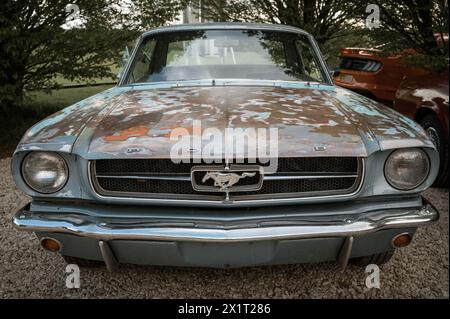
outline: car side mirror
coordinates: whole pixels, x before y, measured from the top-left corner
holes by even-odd
[[[122,58],[119,65],[119,72],[118,72],[116,77],[118,82],[119,81],[123,75],[125,68],[128,63],[130,56],[128,46],[126,46],[123,53]]]

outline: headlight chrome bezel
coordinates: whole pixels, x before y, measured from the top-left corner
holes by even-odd
[[[426,151],[420,148],[403,148],[397,149],[392,151],[387,157],[384,164],[384,175],[385,179],[390,186],[397,190],[404,191],[408,191],[413,190],[421,186],[426,181],[430,174],[431,170],[431,162],[429,156]],[[403,187],[397,184],[389,176],[388,171],[388,166],[389,160],[391,160],[395,154],[402,152],[411,152],[413,151],[417,151],[423,154],[426,162],[426,172],[422,178],[414,186],[408,187]]]
[[[48,195],[53,194],[58,192],[65,187],[69,179],[69,170],[68,165],[66,161],[63,156],[56,152],[50,151],[32,151],[24,156],[20,166],[21,176],[23,180],[27,187],[36,192],[41,194]],[[39,154],[39,153],[47,155],[53,156],[62,162],[64,168],[65,176],[64,181],[57,187],[53,189],[49,190],[41,189],[28,180],[26,176],[25,167],[26,161],[29,160],[30,156],[35,156]]]

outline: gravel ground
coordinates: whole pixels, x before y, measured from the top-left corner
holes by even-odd
[[[0,298],[445,298],[449,298],[448,209],[448,189],[431,189],[426,192],[426,197],[440,210],[441,216],[440,222],[430,227],[419,229],[411,246],[397,252],[391,262],[381,267],[381,289],[368,289],[365,285],[366,274],[361,268],[350,266],[345,273],[337,272],[335,263],[325,263],[309,265],[272,266],[225,270],[205,269],[196,268],[152,267],[125,265],[113,273],[108,273],[105,268],[81,269],[81,289],[68,289],[65,285],[65,263],[59,255],[46,252],[40,247],[34,235],[17,231],[12,227],[11,219],[15,211],[27,202],[28,198],[16,188],[10,175],[10,159],[1,159],[0,164]]]

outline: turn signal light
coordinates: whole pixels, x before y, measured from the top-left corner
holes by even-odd
[[[61,244],[57,240],[50,238],[45,238],[41,239],[41,246],[45,249],[52,252],[57,252],[61,250]]]
[[[392,245],[396,248],[404,247],[410,244],[412,240],[412,238],[411,234],[407,233],[401,233],[403,234],[396,235],[392,240]]]

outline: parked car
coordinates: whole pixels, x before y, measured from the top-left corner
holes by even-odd
[[[379,49],[349,48],[342,48],[340,51],[340,60],[339,71],[335,72],[334,81],[335,84],[354,91],[389,105],[394,100],[396,91],[404,76],[419,76],[425,73],[423,69],[412,67],[402,60],[400,55],[384,57]]]
[[[116,87],[79,102],[45,119],[26,132],[12,157],[12,173],[17,186],[33,199],[16,213],[13,222],[18,229],[36,233],[43,248],[63,255],[67,262],[85,266],[88,260],[104,262],[109,270],[121,263],[188,266],[227,267],[330,261],[337,261],[344,270],[349,261],[362,264],[387,262],[396,248],[408,246],[417,228],[438,220],[438,211],[420,194],[432,184],[438,172],[439,154],[424,130],[414,121],[376,102],[334,85],[313,37],[303,30],[283,25],[217,23],[161,27],[142,34]],[[242,139],[229,139],[228,132],[232,129],[248,132]],[[224,134],[225,139],[210,139]]]
[[[440,165],[438,175],[435,181],[434,185],[439,187],[448,186],[449,162],[449,82],[449,69],[442,72],[430,72],[426,75],[405,77],[396,93],[394,104],[394,109],[414,120],[418,122],[422,125],[440,153]]]

